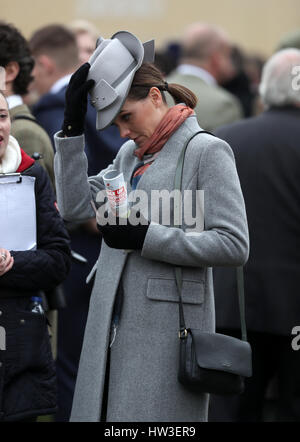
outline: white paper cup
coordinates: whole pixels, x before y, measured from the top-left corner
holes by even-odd
[[[122,171],[121,173],[115,170],[111,170],[104,174],[103,178],[108,199],[111,209],[117,216],[126,217],[128,214],[128,204],[126,183]]]

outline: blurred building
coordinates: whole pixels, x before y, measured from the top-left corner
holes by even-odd
[[[26,37],[30,36],[37,28],[53,22],[70,23],[74,20],[87,20],[91,22],[108,38],[115,32],[119,30],[128,30],[136,34],[143,40],[155,38],[157,47],[161,47],[167,42],[179,39],[184,28],[190,23],[200,20],[205,22],[217,24],[227,30],[232,40],[246,51],[260,53],[264,56],[268,56],[274,51],[282,35],[299,27],[300,2],[296,0],[285,0],[283,9],[282,0],[266,0],[258,2],[242,2],[238,0],[212,0],[208,2],[204,0],[190,0],[186,3],[179,0],[67,0],[38,1],[30,0],[23,2],[19,0],[11,0],[6,2],[1,0],[1,18],[16,25]]]

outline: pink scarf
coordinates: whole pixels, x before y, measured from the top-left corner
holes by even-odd
[[[188,117],[194,113],[193,109],[185,105],[178,104],[170,108],[159,124],[150,138],[140,147],[135,150],[134,154],[141,160],[145,154],[153,154],[160,151],[169,138],[176,130]]]

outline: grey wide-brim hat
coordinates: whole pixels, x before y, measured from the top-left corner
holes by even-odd
[[[131,33],[126,31],[120,31],[115,34],[109,39],[98,38],[96,48],[89,61],[91,66],[89,71],[88,80],[92,78],[95,82],[95,86],[90,91],[92,105],[97,109],[96,129],[100,130],[104,129],[113,122],[121,109],[130,89],[135,73],[144,62],[154,62],[154,39],[143,44],[138,38]]]

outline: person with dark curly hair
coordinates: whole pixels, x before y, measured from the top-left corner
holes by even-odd
[[[53,185],[54,185],[53,162],[53,158],[54,154],[51,141],[45,130],[37,123],[35,118],[31,113],[28,107],[24,104],[22,96],[27,95],[29,86],[33,79],[32,73],[34,66],[34,59],[31,54],[28,43],[21,33],[11,24],[0,21],[0,66],[5,69],[5,90],[3,91],[7,99],[9,107],[10,117],[12,121],[12,135],[16,138],[23,149],[29,156],[40,154],[40,163],[47,171]]]

